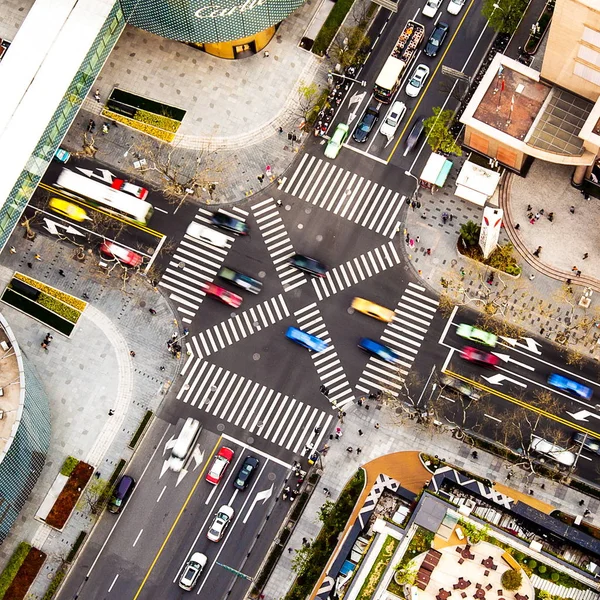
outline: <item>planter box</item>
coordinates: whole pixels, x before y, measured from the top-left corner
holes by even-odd
[[[554,8],[554,1],[547,2],[538,19],[535,25],[540,25],[540,34],[535,34],[531,33],[528,38],[523,48],[523,52],[532,57],[538,50],[541,43],[550,27]]]
[[[3,597],[3,600],[23,600],[26,596],[29,589],[44,564],[46,557],[45,553],[35,548],[31,548],[15,577]]]

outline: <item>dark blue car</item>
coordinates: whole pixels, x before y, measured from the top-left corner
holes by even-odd
[[[399,359],[398,355],[388,347],[374,340],[367,338],[361,338],[358,343],[359,348],[370,354],[387,362],[394,363]]]
[[[324,350],[328,347],[328,344],[319,338],[303,331],[295,327],[289,327],[286,332],[286,336],[287,338],[304,347],[315,352],[320,352]]]

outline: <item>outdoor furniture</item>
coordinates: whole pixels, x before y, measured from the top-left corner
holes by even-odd
[[[491,567],[491,569],[495,571],[496,569],[497,571],[498,566],[494,564]]]
[[[462,565],[464,563],[464,559],[461,557],[458,561],[458,563]]]
[[[477,582],[476,587],[478,590],[482,588],[482,586],[479,582],[478,584]],[[517,600],[519,600],[518,597]]]
[[[458,584],[454,584],[453,587],[453,589],[460,589],[460,585]]]
[[[444,590],[446,589],[440,588],[439,590],[439,594],[436,596],[437,600],[447,600],[448,598],[451,594],[451,592]]]
[[[484,576],[489,576],[490,572],[489,570],[485,570],[484,572]]]
[[[485,598],[485,590],[484,590],[480,588],[476,590],[474,597],[478,599],[482,599]]]
[[[503,595],[503,591],[502,589],[498,589],[497,592],[498,596],[502,596]]]
[[[467,593],[466,592],[462,592],[461,595],[461,596],[463,599],[467,597]]]
[[[456,546],[455,549],[456,552],[461,553],[462,553],[463,549],[459,546]]]
[[[485,588],[487,591],[491,590],[493,586],[491,584],[487,584]]]

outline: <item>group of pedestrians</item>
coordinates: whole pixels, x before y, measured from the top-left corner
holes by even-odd
[[[41,346],[44,350],[48,351],[48,348],[50,344],[54,337],[50,334],[52,333],[47,333],[44,339],[41,344]]]

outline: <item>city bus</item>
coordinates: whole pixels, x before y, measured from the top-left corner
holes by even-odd
[[[88,199],[92,205],[96,206],[132,222],[143,225],[147,225],[153,213],[153,208],[150,203],[138,199],[126,193],[110,187],[100,182],[66,169],[63,169],[56,182],[57,186]]]
[[[176,472],[181,471],[187,459],[191,453],[202,429],[200,422],[190,417],[187,418],[181,431],[172,449],[168,464],[169,468]]]

